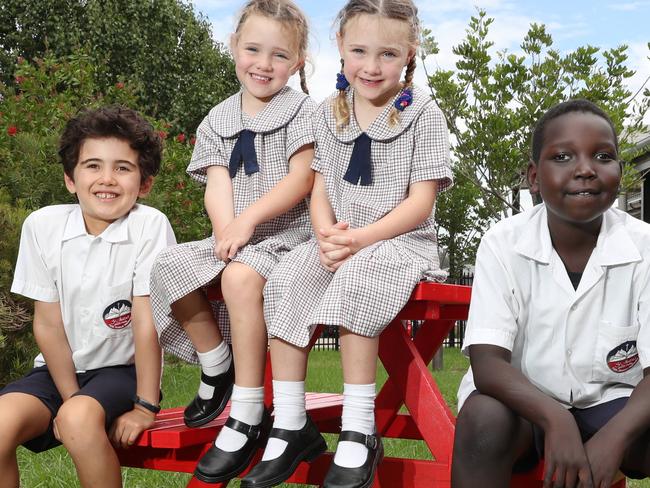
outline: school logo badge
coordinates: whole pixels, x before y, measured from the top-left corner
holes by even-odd
[[[127,327],[131,322],[131,309],[132,305],[130,301],[126,300],[118,300],[107,307],[103,313],[103,318],[104,322],[109,328],[116,329],[121,329]]]
[[[628,341],[621,344],[610,351],[607,356],[607,364],[610,369],[611,370],[616,373],[622,373],[629,370],[636,365],[639,360],[636,341]]]

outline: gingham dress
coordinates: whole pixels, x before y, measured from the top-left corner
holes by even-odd
[[[205,183],[207,168],[214,165],[228,166],[231,153],[241,131],[247,129],[256,133],[254,144],[260,171],[247,176],[242,166],[232,180],[235,216],[239,214],[275,186],[289,171],[289,159],[298,149],[314,141],[312,123],[315,104],[309,97],[285,86],[255,118],[244,117],[241,108],[241,91],[213,108],[198,128],[196,144],[187,173],[200,182]],[[169,305],[191,292],[215,281],[226,265],[214,255],[215,240],[213,236],[203,240],[181,244],[167,249],[158,256],[151,272],[151,298],[155,322],[161,345],[165,350],[189,362],[197,362],[196,349],[172,313]],[[303,201],[285,214],[257,226],[248,244],[239,250],[233,261],[244,263],[257,271],[263,278],[268,278],[272,269],[283,255],[298,245],[308,240],[311,235],[307,203]],[[229,318],[223,303],[212,302],[212,308],[224,339],[230,343]]]
[[[264,311],[269,334],[301,347],[307,345],[314,326],[320,324],[342,326],[356,334],[371,337],[378,336],[407,302],[414,287],[422,279],[441,281],[447,276],[439,267],[433,211],[426,221],[413,230],[391,239],[378,242],[361,250],[333,273],[326,270],[319,262],[317,242],[315,238],[288,253],[273,271],[264,289]],[[371,139],[372,184],[368,186],[350,184],[343,179],[349,163],[355,140],[362,132],[353,116],[345,129],[338,131],[332,109],[333,96],[323,102],[316,111],[314,122],[317,153],[311,168],[323,174],[329,199],[337,220],[348,222],[351,228],[364,227],[379,220],[401,203],[408,194],[409,185],[423,180],[437,180],[439,193],[452,185],[447,129],[443,114],[427,94],[414,87],[412,104],[401,113],[399,126],[391,127],[388,122],[392,101],[365,132]],[[348,103],[352,108],[353,90],[348,89]]]

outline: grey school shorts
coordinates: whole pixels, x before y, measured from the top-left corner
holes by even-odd
[[[105,411],[106,419],[106,428],[108,428],[116,418],[133,408],[132,398],[136,393],[136,374],[134,365],[107,367],[76,374],[80,389],[72,396],[81,395],[90,396],[98,401]],[[33,369],[24,377],[8,385],[0,391],[0,395],[12,392],[29,394],[40,399],[50,411],[52,415],[48,429],[41,435],[24,443],[24,447],[34,452],[42,452],[61,444],[54,435],[52,422],[62,404],[62,399],[46,366],[41,366]]]

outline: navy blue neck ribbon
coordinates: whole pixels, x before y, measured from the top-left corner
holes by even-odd
[[[246,175],[250,175],[259,171],[259,166],[257,160],[254,141],[256,135],[257,134],[249,130],[244,130],[240,132],[230,157],[229,168],[229,173],[231,178],[234,178],[237,173],[241,163],[243,161],[244,168]]]
[[[353,150],[347,170],[344,176],[344,180],[354,185],[358,185],[360,180],[360,185],[367,186],[372,184],[371,167],[371,140],[364,132],[360,136],[355,139]]]

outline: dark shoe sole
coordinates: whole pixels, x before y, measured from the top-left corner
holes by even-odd
[[[376,476],[377,468],[379,464],[383,459],[384,455],[383,443],[378,447],[379,451],[376,456],[372,466],[370,476],[368,480],[363,484],[356,488],[369,488],[372,486]],[[327,485],[323,485],[323,488],[327,488]]]
[[[229,472],[222,474],[216,475],[212,475],[206,474],[202,472],[197,468],[194,472],[194,477],[205,483],[213,483],[226,482],[236,477],[243,472],[250,463],[254,457],[257,451],[257,448],[252,450],[249,456],[238,466]]]
[[[205,417],[193,420],[189,420],[184,417],[184,421],[185,425],[191,428],[194,428],[202,426],[208,423],[218,417],[222,413],[231,397],[232,391],[232,384],[228,389],[217,409]]]
[[[261,482],[249,482],[244,479],[241,481],[240,488],[270,488],[278,485],[282,483],[290,477],[294,473],[301,461],[311,462],[327,450],[327,446],[325,440],[321,437],[308,447],[304,456],[295,459],[288,469],[271,479]]]

